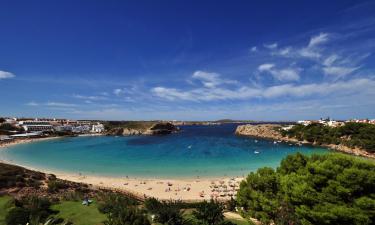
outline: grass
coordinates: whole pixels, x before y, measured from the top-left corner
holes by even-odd
[[[63,201],[60,203],[52,206],[51,208],[54,210],[60,211],[53,217],[57,218],[61,218],[67,221],[71,222],[75,225],[103,225],[103,221],[106,220],[106,216],[98,211],[97,205],[94,201],[90,206],[85,206],[80,203],[82,202],[72,201]],[[5,221],[4,221],[7,210],[6,209],[7,204],[12,198],[8,196],[0,197],[0,224],[5,224]],[[230,218],[225,219],[237,225],[252,225],[254,224],[249,222],[244,219]],[[188,209],[189,210],[185,210],[184,217],[187,219],[193,219],[192,210]]]
[[[4,196],[0,197],[0,224],[5,224],[5,218],[7,211],[7,204],[11,199],[11,197],[7,196]]]
[[[52,208],[53,210],[57,210],[60,212],[54,216],[57,218],[62,218],[66,221],[70,221],[71,222],[75,225],[102,225],[104,220],[106,219],[106,216],[98,211],[97,204],[93,203],[89,206],[85,206],[80,203],[82,202],[68,201],[64,201],[59,204],[53,205]]]
[[[250,222],[245,220],[244,218],[243,220],[237,219],[229,219],[227,218],[226,220],[231,222],[237,225],[252,225],[254,224]]]

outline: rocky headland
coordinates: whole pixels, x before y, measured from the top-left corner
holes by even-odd
[[[138,122],[136,123],[131,123],[121,124],[117,126],[114,126],[108,129],[106,132],[107,135],[120,135],[124,136],[141,135],[159,135],[170,134],[179,130],[179,128],[171,123],[167,122],[152,123],[150,122]]]
[[[371,158],[375,158],[375,154],[369,152],[363,149],[357,148],[353,148],[346,146],[342,144],[318,144],[313,142],[309,142],[305,140],[300,140],[286,136],[283,136],[281,133],[282,126],[277,124],[261,124],[255,125],[248,124],[244,125],[237,126],[235,133],[236,135],[254,137],[268,139],[301,144],[308,144],[316,146],[320,146],[329,148],[333,150],[364,157]]]

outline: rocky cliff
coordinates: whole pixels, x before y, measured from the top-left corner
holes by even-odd
[[[237,135],[255,137],[282,141],[286,142],[290,142],[302,144],[318,145],[319,144],[309,142],[304,140],[305,141],[300,141],[295,138],[283,137],[280,132],[280,129],[283,127],[280,125],[272,124],[268,124],[254,125],[248,124],[246,125],[241,125],[236,128],[235,134]],[[375,154],[368,153],[368,152],[362,149],[356,148],[351,148],[340,144],[335,146],[334,144],[326,145],[324,144],[319,146],[321,146],[329,148],[333,150],[355,155],[362,156],[370,158],[375,158]]]
[[[107,135],[121,135],[125,136],[138,135],[158,135],[169,134],[178,131],[179,129],[171,123],[167,122],[163,123],[147,123],[147,125],[143,124],[139,126],[134,126],[134,124],[130,127],[124,126],[114,127],[110,129],[107,131]]]
[[[254,125],[249,124],[245,125],[241,125],[237,127],[235,133],[238,135],[247,136],[260,137],[260,138],[275,139],[282,140],[283,138],[279,131],[277,130],[281,129],[281,125],[268,124]]]

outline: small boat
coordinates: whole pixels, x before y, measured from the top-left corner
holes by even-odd
[[[277,144],[276,140],[275,142],[274,140],[273,144]]]
[[[254,140],[255,143],[259,142],[257,141],[259,140]]]
[[[188,149],[191,149],[192,145],[190,145],[189,144]]]
[[[254,154],[259,154],[261,152],[255,151],[254,150]]]

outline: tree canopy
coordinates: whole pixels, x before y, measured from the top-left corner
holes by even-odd
[[[318,144],[342,144],[349,147],[358,147],[366,150],[369,152],[375,152],[375,125],[371,124],[349,122],[342,126],[338,127],[332,127],[326,126],[322,124],[311,124],[306,126],[302,125],[296,125],[289,130],[282,130],[282,135],[292,137],[302,141],[303,140]]]
[[[340,154],[314,155],[309,157],[298,153],[289,156],[282,160],[280,167],[275,170],[271,168],[262,168],[255,172],[250,173],[246,179],[241,184],[237,199],[239,206],[243,207],[244,213],[256,218],[266,224],[273,222],[276,224],[301,224],[305,225],[318,224],[322,225],[335,224],[347,225],[358,224],[373,224],[375,221],[375,165],[373,161],[356,158]]]

